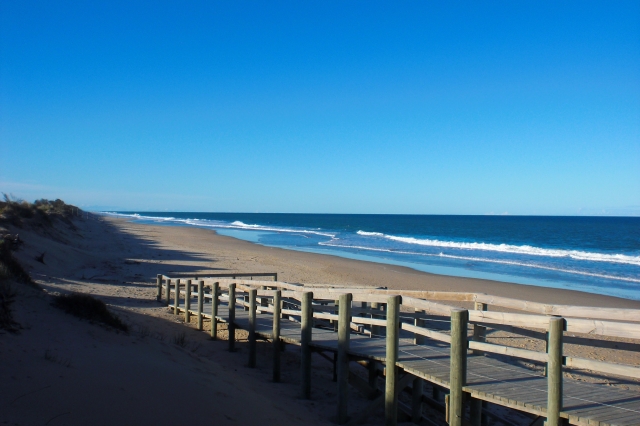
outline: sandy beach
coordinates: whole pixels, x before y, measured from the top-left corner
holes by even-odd
[[[257,369],[247,369],[245,356],[227,352],[224,341],[210,341],[207,334],[188,327],[155,300],[155,276],[160,273],[172,276],[205,276],[210,273],[235,272],[277,272],[279,280],[294,283],[320,283],[383,286],[391,289],[456,291],[477,292],[548,303],[640,309],[640,302],[586,293],[482,280],[433,275],[401,267],[267,247],[219,235],[210,230],[187,227],[142,225],[115,218],[91,215],[83,219],[74,219],[75,230],[60,224],[54,230],[12,229],[25,242],[16,256],[44,291],[20,288],[14,315],[22,327],[19,334],[3,333],[0,337],[0,353],[4,364],[0,372],[0,424],[20,425],[43,424],[54,425],[119,424],[206,424],[215,420],[214,424],[329,424],[335,401],[330,364],[318,359],[314,380],[312,401],[302,401],[297,396],[297,355],[294,348],[285,352],[284,383],[270,383],[266,346],[261,351]],[[67,315],[51,306],[45,293],[73,292],[92,294],[106,302],[131,328],[130,334],[118,333]],[[185,345],[176,345],[174,339],[185,332]],[[639,364],[637,354],[631,354],[624,361]],[[353,407],[366,403],[354,394]],[[34,260],[44,251],[44,264]],[[594,357],[610,357],[604,349]],[[370,424],[381,424],[374,416]]]

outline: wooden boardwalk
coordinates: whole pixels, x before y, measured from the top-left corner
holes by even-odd
[[[543,374],[519,365],[505,362],[490,356],[468,354],[466,362],[466,378],[463,391],[469,393],[474,400],[485,401],[542,417],[547,417],[548,379]],[[561,417],[576,425],[640,425],[640,394],[609,386],[563,379]],[[403,331],[399,338],[397,367],[404,372],[446,389],[450,389],[451,360],[450,346],[445,342],[423,336],[417,345],[412,333]],[[352,359],[379,361],[379,365],[386,363],[386,338],[350,330],[347,352]],[[337,353],[339,349],[338,333],[334,329],[313,327],[310,346],[315,350]],[[280,326],[280,340],[293,345],[301,345],[301,325],[297,316],[291,315],[294,311],[285,309]],[[261,306],[258,302],[254,332],[262,339],[273,339],[273,308]],[[234,326],[247,330],[251,329],[250,312],[246,309],[247,304],[242,297],[236,298]],[[200,312],[203,318],[212,318],[212,296],[204,294],[201,311],[197,305],[196,294],[191,294],[189,313],[195,316]],[[220,299],[216,317],[218,321],[229,322],[229,299],[223,295]],[[181,291],[176,312],[185,313],[186,292]],[[314,304],[314,310],[324,310],[326,306]],[[168,306],[175,309],[175,294]],[[480,420],[472,420],[472,424],[480,424]],[[167,291],[167,285],[162,286],[163,293]],[[402,384],[411,385],[406,379]],[[290,320],[289,316],[298,320]]]

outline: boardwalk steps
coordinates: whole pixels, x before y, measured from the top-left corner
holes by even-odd
[[[537,336],[544,336],[550,322],[560,322],[564,328],[583,327],[587,319],[550,317],[524,314],[505,314],[483,311],[488,307],[476,301],[477,310],[466,311],[409,296],[398,297],[399,323],[387,331],[392,309],[384,302],[393,303],[393,292],[366,293],[357,288],[308,288],[275,281],[258,281],[219,277],[200,280],[183,280],[158,275],[158,297],[177,314],[198,317],[198,327],[202,330],[202,318],[212,319],[213,300],[217,299],[215,319],[250,332],[250,345],[258,338],[273,339],[274,331],[279,334],[276,344],[280,341],[305,348],[334,353],[346,360],[347,370],[342,372],[338,361],[338,390],[348,382],[348,359],[367,361],[382,368],[387,364],[389,343],[397,342],[396,378],[391,380],[387,370],[387,389],[411,385],[416,394],[422,385],[418,378],[449,390],[449,424],[461,425],[464,418],[462,393],[470,394],[470,425],[481,425],[481,400],[542,417],[547,417],[547,425],[561,424],[562,420],[578,425],[640,425],[640,394],[613,387],[565,379],[556,375],[557,384],[552,385],[552,354],[483,343],[485,330],[494,326],[527,333],[521,324],[548,325]],[[583,365],[591,369],[640,379],[640,369],[635,367],[560,356],[560,351],[557,355],[558,371],[565,365]],[[640,338],[640,324],[612,322],[602,319],[593,328],[592,334]],[[487,355],[491,352],[548,364],[550,377],[520,365],[505,362]],[[310,342],[303,342],[300,323],[305,306],[301,302],[305,297],[312,303],[313,319]],[[395,424],[397,408],[397,391],[385,396],[386,424]],[[444,312],[450,317],[458,317],[464,331],[448,333],[449,324]],[[344,405],[338,407],[337,423],[347,423],[346,395]],[[451,350],[454,339],[472,352]],[[468,342],[467,317],[472,319],[473,335]],[[414,420],[422,401],[419,397],[414,399]],[[562,349],[563,334],[561,329],[554,341]],[[348,295],[357,301],[349,303],[335,303]],[[278,359],[274,363],[274,381],[278,379]],[[303,395],[311,384],[303,379]],[[250,349],[250,366],[256,349]],[[459,373],[458,385],[450,379]],[[274,328],[274,309],[279,320]],[[556,416],[548,407],[557,406]],[[357,420],[358,415],[351,413],[351,421]],[[337,331],[341,323],[343,335]],[[229,304],[229,294],[235,303]],[[217,288],[217,297],[212,296]]]

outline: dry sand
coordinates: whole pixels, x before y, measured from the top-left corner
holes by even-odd
[[[0,424],[15,425],[205,424],[236,425],[331,424],[330,418],[335,409],[335,386],[332,382],[330,364],[320,358],[314,359],[313,400],[298,400],[297,356],[295,347],[284,353],[283,384],[270,383],[269,345],[260,345],[257,369],[247,369],[242,341],[239,353],[227,353],[225,341],[211,341],[206,334],[189,327],[155,301],[155,274],[201,276],[218,272],[277,272],[281,281],[311,283],[360,284],[393,288],[481,292],[542,302],[594,306],[640,308],[640,302],[573,291],[550,289],[491,281],[432,275],[400,267],[266,247],[218,235],[213,231],[195,228],[141,225],[114,218],[89,215],[89,219],[75,219],[76,231],[61,224],[54,230],[10,229],[20,234],[25,243],[16,256],[45,291],[40,292],[16,286],[20,293],[16,308],[16,318],[23,328],[19,334],[1,333],[0,341]],[[118,333],[67,315],[52,307],[46,294],[71,291],[93,294],[103,300],[131,326],[131,334]],[[367,403],[354,392],[349,404],[354,411]],[[184,332],[187,344],[180,346],[173,340]],[[43,252],[45,265],[33,259]],[[370,424],[382,424],[375,412]],[[607,358],[607,351],[595,356]],[[638,364],[637,356],[629,361]]]

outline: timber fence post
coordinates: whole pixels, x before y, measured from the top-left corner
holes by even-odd
[[[165,291],[166,301],[165,305],[168,306],[170,305],[170,299],[171,283],[171,279],[167,279],[166,282],[166,287]]]
[[[187,280],[185,296],[185,322],[188,323],[190,322],[190,318],[191,296],[192,282],[189,278],[189,280]]]
[[[470,426],[482,426],[482,400],[475,398],[469,398],[469,406]]]
[[[161,301],[162,293],[163,275],[161,274],[157,274],[157,297],[156,295],[157,301]]]
[[[202,312],[203,314],[204,292],[204,281],[200,280],[198,283],[198,287],[197,322],[197,329],[201,331],[203,328],[203,317]]]
[[[266,297],[261,297],[261,306],[264,307],[268,307],[268,298]],[[262,290],[268,290],[268,287],[266,286],[262,286]]]
[[[212,299],[211,322],[211,328],[210,333],[213,340],[217,339],[217,322],[219,299],[219,283],[215,281],[212,285],[211,296],[212,294]]]
[[[422,411],[423,381],[421,378],[417,377],[413,380],[412,391],[412,422],[416,424],[420,424],[422,417]]]
[[[452,426],[462,426],[463,414],[463,387],[466,383],[467,363],[467,355],[468,343],[467,338],[468,316],[468,311],[463,309],[452,309],[451,314],[451,342],[450,365],[450,397],[449,424]]]
[[[253,369],[256,365],[256,309],[257,289],[250,289],[249,292],[249,357],[248,366]]]
[[[313,305],[312,307],[313,296],[313,292],[305,292],[302,294],[301,307],[301,396],[305,399],[310,399],[311,383],[311,348],[313,321]]]
[[[471,422],[471,426],[481,426],[483,417],[482,400],[469,396],[469,411]],[[473,341],[482,342],[486,342],[486,327],[475,323],[473,326]],[[488,305],[480,302],[474,302],[474,309],[480,311],[488,311]],[[485,352],[478,350],[473,350],[472,353],[477,356],[482,356]]]
[[[179,313],[180,290],[180,279],[177,279],[176,282],[174,293],[174,315],[178,315]]]
[[[338,388],[337,393],[338,400],[337,405],[337,424],[345,424],[348,419],[348,392],[349,370],[349,359],[348,354],[350,339],[351,308],[352,300],[352,294],[343,294],[339,296],[338,342],[337,377]]]
[[[545,426],[556,426],[561,425],[560,413],[563,407],[563,379],[562,375],[563,355],[563,332],[566,326],[566,322],[563,318],[555,317],[550,319],[549,323],[548,344],[547,378],[548,384],[547,418]]]
[[[414,344],[419,345],[424,345],[425,343],[425,336],[419,335],[421,334],[414,333]],[[424,327],[425,325],[425,320],[421,318],[416,317],[414,320],[414,325],[417,327]],[[424,313],[424,310],[416,309],[415,310],[415,314]]]
[[[273,303],[273,326],[272,330],[273,350],[273,382],[280,382],[280,357],[281,359],[280,339],[281,306],[281,290],[276,290],[274,294]]]
[[[236,285],[235,283],[229,284],[229,288],[228,317],[228,348],[231,353],[235,350],[235,325]]]
[[[372,325],[371,328],[371,337],[379,337],[381,334],[379,325]],[[370,306],[371,312],[375,311],[379,309],[379,303],[375,302],[372,302]],[[378,319],[380,315],[374,315],[372,312],[371,317],[373,319]]]
[[[400,320],[399,316],[401,296],[390,296],[387,300],[386,350],[386,356],[385,360],[386,366],[385,403],[385,426],[395,426],[397,423],[397,413],[398,407],[397,392],[397,377],[398,373],[396,365],[398,360],[399,340],[399,326]]]
[[[486,341],[486,327],[474,323],[473,328],[473,341],[484,342]],[[476,310],[483,311],[487,311],[487,304],[478,302],[474,302],[474,309]],[[484,353],[483,351],[473,350],[473,355],[483,355]]]

